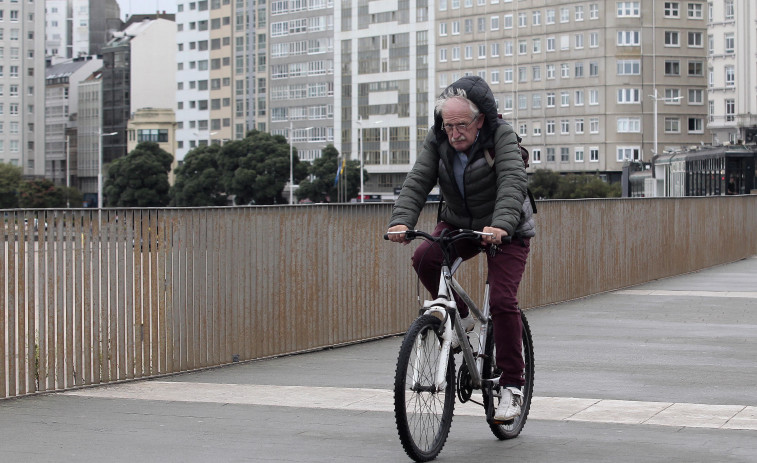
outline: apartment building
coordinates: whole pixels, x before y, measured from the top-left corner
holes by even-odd
[[[182,1],[177,4],[176,71],[175,93],[176,97],[177,159],[181,162],[188,151],[198,146],[243,138],[248,130],[249,123],[248,58],[247,52],[248,24],[248,5],[251,9],[255,3],[244,0],[202,0],[198,1]]]
[[[102,138],[102,81],[103,73],[101,69],[94,72],[78,84],[77,140],[76,144],[76,174],[77,181],[75,185],[83,194],[85,207],[97,207],[98,174],[100,165],[100,153]]]
[[[45,0],[45,42],[46,56],[53,62],[83,56],[100,54],[102,47],[111,37],[112,33],[121,29],[120,8],[116,0]]]
[[[651,2],[629,1],[600,2],[596,1],[553,2],[541,0],[439,0],[437,15],[437,87],[441,89],[465,74],[478,74],[491,84],[501,112],[531,150],[531,170],[543,168],[561,172],[599,171],[609,180],[620,179],[623,164],[630,161],[648,161],[667,147],[698,143],[705,140],[706,91],[704,38],[706,34],[705,1]]]
[[[45,103],[45,142],[44,147],[45,169],[45,177],[60,185],[77,185],[70,177],[76,176],[76,150],[71,148],[76,146],[76,135],[78,112],[78,94],[79,84],[102,67],[102,60],[92,56],[88,56],[65,61],[49,66],[46,70]]]
[[[320,157],[321,151],[326,145],[334,143],[334,6],[332,0],[295,1],[281,0],[270,3],[270,21],[268,77],[269,132],[275,135],[282,135],[296,147],[299,159],[310,161]]]
[[[336,34],[334,102],[336,106],[334,113],[335,147],[347,158],[361,160],[370,177],[364,184],[364,195],[379,195],[383,199],[394,199],[414,161],[432,122],[433,102],[437,93],[433,87],[435,71],[434,52],[435,41],[433,4],[423,0],[411,2],[397,0],[364,2],[357,0],[349,0],[336,5],[334,19]]]
[[[25,176],[43,176],[45,168],[44,158],[45,124],[44,117],[45,77],[44,40],[39,39],[44,36],[44,4],[40,2],[16,1],[0,2],[0,161],[22,167]]]
[[[709,116],[707,125],[712,135],[712,144],[733,144],[743,141],[757,142],[757,58],[757,26],[757,5],[749,1],[722,0],[708,2],[708,76]]]

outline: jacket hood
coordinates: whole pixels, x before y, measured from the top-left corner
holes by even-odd
[[[492,92],[485,80],[477,76],[465,76],[452,84],[443,91],[440,96],[448,92],[452,89],[461,89],[465,91],[467,98],[477,106],[486,119],[481,129],[481,136],[485,139],[489,138],[496,131],[498,124],[498,115],[496,103]],[[446,140],[446,134],[442,127],[442,114],[434,112],[434,131],[437,137],[443,136]]]

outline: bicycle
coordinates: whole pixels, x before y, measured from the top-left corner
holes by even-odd
[[[442,450],[450,430],[455,404],[455,390],[457,385],[457,397],[461,404],[470,401],[483,407],[491,431],[500,440],[515,438],[519,435],[527,419],[533,393],[534,364],[533,343],[527,319],[521,310],[524,368],[523,402],[520,416],[507,422],[496,422],[493,417],[502,395],[498,380],[501,372],[496,366],[494,340],[490,312],[488,278],[485,285],[483,306],[480,310],[453,275],[462,263],[462,257],[450,263],[450,250],[456,241],[464,239],[479,239],[488,234],[472,230],[461,229],[435,237],[420,230],[402,232],[407,240],[421,238],[440,244],[443,256],[438,295],[435,299],[424,301],[418,317],[410,326],[401,345],[395,373],[394,394],[395,417],[400,441],[407,455],[416,461],[432,461]],[[453,292],[463,300],[480,324],[478,332],[464,333]],[[456,375],[454,353],[451,348],[453,329],[457,336],[462,354],[462,363]],[[468,335],[478,334],[478,347],[475,352]],[[473,400],[473,390],[481,390],[482,402]]]

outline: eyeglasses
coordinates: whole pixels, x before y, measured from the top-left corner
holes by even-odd
[[[447,123],[443,125],[444,130],[448,133],[452,133],[455,128],[459,133],[469,128],[478,118],[480,114],[474,117],[469,123],[461,123],[453,124]]]

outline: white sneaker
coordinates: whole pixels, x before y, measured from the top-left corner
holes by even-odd
[[[466,333],[472,331],[475,326],[475,320],[469,313],[467,317],[461,319],[461,323],[463,328]],[[453,327],[451,346],[452,349],[455,349],[459,347],[459,341],[456,332]]]
[[[521,408],[523,401],[523,394],[521,390],[515,387],[508,387],[501,390],[502,396],[498,407],[494,415],[494,420],[504,422],[512,420],[521,415]]]

